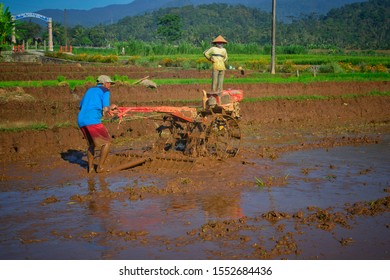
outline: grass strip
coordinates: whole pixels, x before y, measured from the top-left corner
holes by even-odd
[[[34,130],[37,131],[43,131],[48,129],[49,128],[47,124],[43,123],[33,123],[35,124],[17,125],[12,125],[14,126],[8,125],[0,125],[0,132],[17,132]]]
[[[277,84],[300,83],[304,83],[306,84],[314,82],[347,82],[351,81],[355,82],[362,81],[390,81],[390,75],[386,73],[369,73],[347,74],[322,74],[315,76],[308,74],[303,74],[299,76],[292,75],[288,76],[280,74],[276,75],[257,73],[252,74],[248,77],[229,77],[229,73],[227,70],[224,80],[225,84],[253,84],[270,83]],[[159,85],[167,85],[190,84],[210,84],[212,79],[196,79],[192,78],[190,79],[158,79],[152,80]]]
[[[282,74],[272,75],[268,73],[253,73],[244,77],[229,77],[229,71],[227,71],[225,75],[225,84],[251,84],[272,83],[276,84],[299,83],[304,83],[306,84],[314,82],[347,82],[351,81],[355,82],[362,81],[390,81],[390,74],[386,73],[355,73],[333,74],[319,74],[316,76],[306,73],[304,73],[298,76]],[[0,81],[0,87],[35,87],[58,86],[64,86],[66,84],[73,89],[77,86],[83,86],[89,81],[83,80],[68,80],[60,82],[57,80],[43,80],[41,81]],[[203,79],[188,78],[184,79],[174,78],[176,79],[152,79],[158,85],[208,84],[211,84],[211,78]],[[123,82],[132,85],[136,80],[129,79]]]
[[[18,123],[2,125],[0,123],[0,132],[11,132],[32,131],[44,131],[50,129],[57,128],[61,128],[76,127],[76,125],[66,121],[67,122],[59,123],[55,124],[53,127],[49,127],[46,123],[40,123],[22,124]]]

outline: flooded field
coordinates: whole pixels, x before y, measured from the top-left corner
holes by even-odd
[[[91,175],[80,178],[61,172],[62,163],[50,171],[35,167],[26,167],[26,163],[9,164],[4,172],[13,176],[12,181],[0,182],[1,220],[1,259],[243,259],[250,258],[327,259],[388,259],[390,252],[388,197],[390,189],[390,136],[377,143],[287,152],[275,160],[245,157],[246,164],[240,164],[234,177],[223,176],[223,169],[231,169],[230,162],[217,163],[216,168],[221,171],[214,174],[200,168],[189,175],[167,171],[162,174],[142,172],[135,169],[108,175]],[[69,171],[74,174],[81,167],[75,164]],[[28,168],[33,168],[35,172],[28,172]]]
[[[45,123],[49,128],[41,130],[0,131],[0,259],[7,260],[37,259],[86,260],[176,260],[233,260],[282,259],[305,260],[317,259],[330,260],[377,260],[390,258],[390,195],[390,98],[385,95],[369,95],[371,91],[384,92],[390,89],[389,82],[324,82],[307,84],[243,84],[244,100],[240,105],[242,117],[239,123],[242,133],[241,146],[237,156],[221,160],[202,156],[187,161],[173,162],[153,160],[127,170],[98,174],[87,174],[86,145],[81,133],[75,125],[79,101],[87,86],[71,90],[67,87],[33,87],[0,89],[2,104],[0,114],[2,125],[11,126],[20,124]],[[201,105],[201,85],[175,85],[161,86],[155,91],[140,87],[119,84],[112,88],[112,102],[124,106],[149,104],[175,106],[184,105],[177,100],[192,100],[188,106]],[[142,146],[156,127],[150,120],[142,119],[121,123],[106,123],[114,142],[108,161],[113,167],[128,159],[123,154],[133,152]],[[195,71],[159,72],[154,75],[196,77],[206,74]],[[77,78],[82,78],[98,70],[79,66]],[[283,97],[267,101],[245,102],[245,97],[266,97]],[[328,97],[320,100],[286,98],[313,94]],[[63,65],[51,68],[54,76],[72,71]],[[11,79],[13,74],[10,66],[0,73],[0,78]],[[108,73],[124,73],[130,69],[110,67]],[[29,65],[19,69],[28,73]],[[150,68],[138,75],[150,74]],[[19,98],[10,99],[16,93]]]

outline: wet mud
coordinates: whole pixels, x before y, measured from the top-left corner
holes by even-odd
[[[114,142],[107,162],[112,170],[119,165],[142,158],[149,159],[129,169],[99,174],[87,174],[85,139],[75,125],[78,103],[87,86],[71,90],[67,87],[26,88],[0,89],[1,106],[0,113],[3,125],[45,122],[50,129],[1,132],[0,161],[1,170],[0,191],[0,259],[353,259],[390,259],[390,202],[390,98],[383,96],[366,96],[371,91],[389,91],[390,84],[386,82],[325,82],[305,85],[299,84],[280,85],[264,84],[241,85],[246,97],[321,95],[330,97],[323,100],[304,100],[285,99],[257,102],[242,102],[240,126],[243,135],[239,152],[235,157],[223,159],[204,157],[189,158],[177,152],[172,154],[157,153],[148,148],[156,139],[156,119],[141,116],[121,122],[106,122]],[[112,102],[125,106],[143,105],[200,106],[202,85],[161,86],[156,90],[119,84],[112,88]],[[208,77],[209,72],[143,69],[138,71],[139,76]],[[52,76],[64,73],[81,73],[88,76],[98,74],[87,67],[59,65],[50,67]],[[44,65],[18,65],[20,73],[31,75],[30,66],[42,69],[40,79],[46,79]],[[129,68],[106,68],[109,74],[137,73]],[[8,63],[0,72],[1,79],[11,79],[12,67]],[[181,100],[194,100],[189,104],[182,104]],[[354,94],[354,98],[344,98],[345,94]]]

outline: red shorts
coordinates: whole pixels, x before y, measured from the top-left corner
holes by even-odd
[[[85,126],[80,128],[84,136],[87,141],[89,146],[93,146],[98,147],[103,145],[109,143],[111,138],[106,127],[102,124],[94,124],[96,125],[91,125]]]

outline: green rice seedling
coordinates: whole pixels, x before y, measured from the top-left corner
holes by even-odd
[[[60,83],[65,81],[67,79],[63,76],[58,76],[57,79],[58,82]]]
[[[68,121],[65,122],[61,123],[58,123],[53,126],[53,128],[66,128],[76,126],[74,125]]]
[[[96,82],[96,78],[92,76],[89,76],[85,78],[85,81],[88,82],[94,82],[92,83]]]
[[[265,184],[263,180],[259,178],[255,177],[257,187],[258,186],[261,190],[265,185]]]

